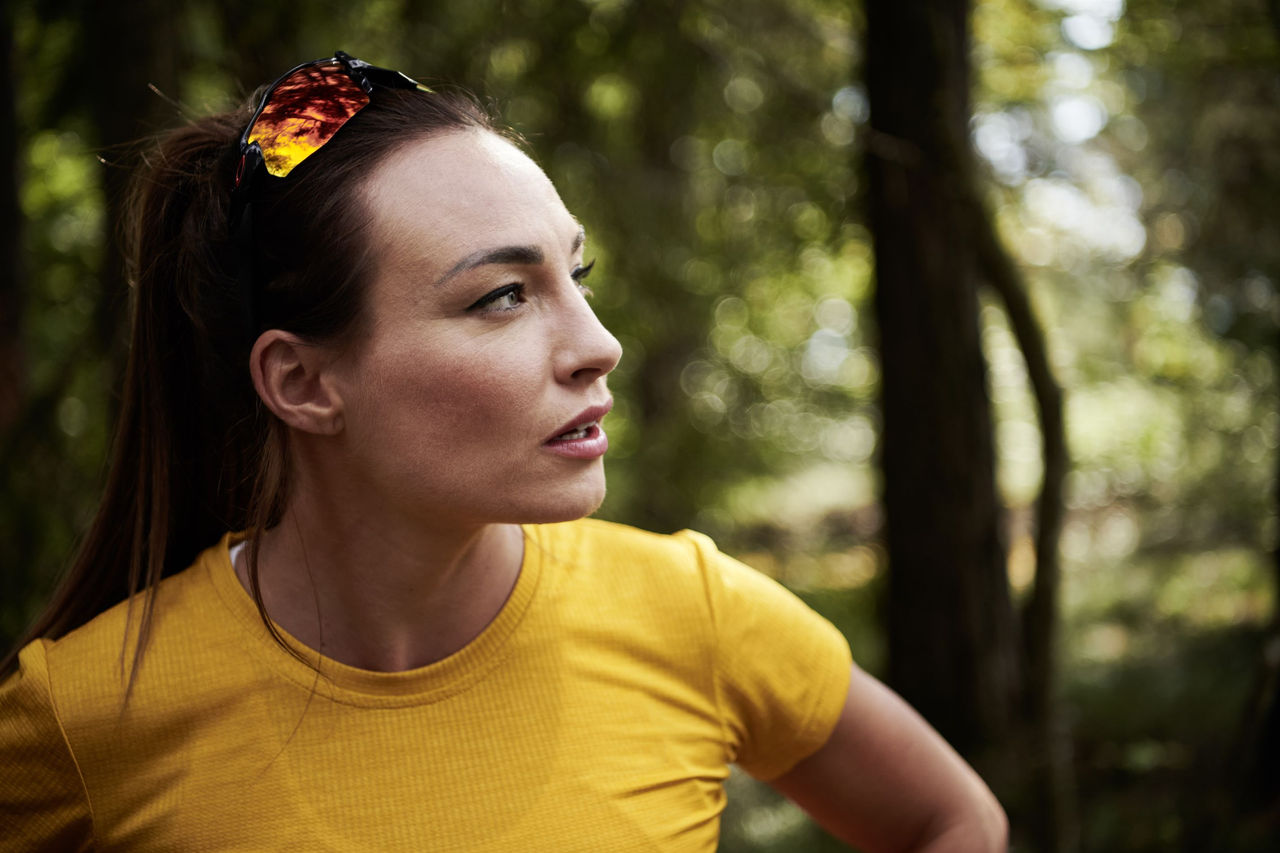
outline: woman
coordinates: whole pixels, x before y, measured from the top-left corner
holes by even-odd
[[[584,233],[541,170],[469,101],[342,55],[295,68],[266,92],[257,111],[204,118],[167,136],[136,183],[133,253],[136,305],[124,408],[105,498],[71,574],[6,671],[0,702],[0,850],[715,850],[727,766],[734,761],[796,801],[835,834],[868,850],[999,850],[1004,816],[982,782],[904,703],[853,665],[838,633],[779,586],[722,555],[701,535],[660,536],[587,519],[603,498],[607,378],[621,351],[586,303]]]

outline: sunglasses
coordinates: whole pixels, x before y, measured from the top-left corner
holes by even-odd
[[[372,94],[379,89],[407,89],[430,94],[432,90],[400,72],[374,66],[336,50],[334,57],[301,64],[282,75],[268,88],[239,140],[239,159],[232,189],[230,220],[240,254],[240,276],[248,310],[252,313],[252,275],[250,259],[252,251],[252,197],[263,180],[284,178],[309,157],[326,145],[351,119],[370,103]]]
[[[431,90],[400,72],[371,65],[338,50],[333,57],[302,64],[285,73],[269,87],[241,136],[239,145],[240,159],[235,176],[234,191],[239,192],[252,185],[262,171],[275,178],[284,178],[298,165],[321,148],[367,104],[376,89],[415,89],[429,94]]]

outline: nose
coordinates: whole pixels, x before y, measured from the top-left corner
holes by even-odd
[[[579,294],[575,292],[569,302],[568,314],[562,327],[560,343],[555,359],[556,378],[561,382],[587,384],[606,375],[616,367],[622,355],[622,348],[617,339],[603,326],[586,300]]]

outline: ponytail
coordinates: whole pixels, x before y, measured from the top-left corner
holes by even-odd
[[[131,337],[122,400],[102,501],[75,558],[46,610],[18,646],[38,637],[60,637],[121,600],[130,599],[130,624],[138,626],[131,670],[137,668],[148,640],[158,581],[184,567],[228,529],[263,528],[283,486],[282,477],[271,483],[255,472],[280,466],[262,466],[268,422],[249,380],[244,326],[237,325],[235,283],[227,246],[227,178],[244,114],[230,113],[203,119],[167,134],[159,143],[133,181],[126,208],[126,243],[131,289]],[[4,661],[3,670],[11,668],[16,650]],[[141,605],[136,624],[133,607]]]
[[[132,297],[132,330],[122,401],[103,498],[74,560],[48,606],[0,666],[0,675],[14,668],[20,648],[37,638],[58,639],[122,600],[130,601],[120,661],[132,684],[149,642],[159,581],[183,569],[227,531],[248,531],[253,544],[281,518],[288,496],[288,430],[263,406],[251,383],[247,356],[258,331],[280,327],[314,342],[340,342],[358,332],[370,265],[360,182],[381,159],[408,141],[462,128],[494,130],[489,118],[470,96],[452,93],[386,92],[376,98],[323,148],[265,193],[257,206],[253,258],[241,259],[229,229],[230,188],[238,156],[238,138],[251,113],[248,108],[198,120],[163,136],[136,175],[129,196],[126,239]],[[261,289],[255,309],[258,329],[247,329],[237,263],[252,262]],[[250,547],[250,589],[269,628],[258,584],[256,547]]]

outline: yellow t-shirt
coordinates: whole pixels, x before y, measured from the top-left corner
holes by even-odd
[[[228,537],[160,587],[150,649],[125,709],[120,665],[126,609],[120,605],[57,641],[35,641],[22,651],[19,671],[0,686],[0,850],[259,851],[714,851],[729,762],[765,780],[781,774],[825,742],[843,705],[851,667],[847,645],[836,630],[776,583],[720,553],[699,533],[662,536],[596,520],[526,527],[525,563],[508,602],[478,638],[446,660],[409,672],[379,673],[348,667],[298,646],[318,671],[274,643],[229,564]]]

